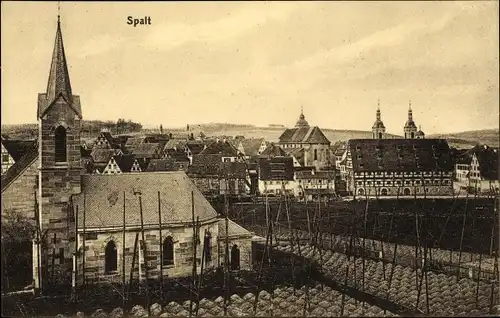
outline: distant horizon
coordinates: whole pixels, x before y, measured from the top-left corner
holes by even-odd
[[[281,124],[269,124],[265,126],[261,126],[253,124],[241,124],[218,122],[206,122],[208,123],[194,124],[189,124],[190,128],[194,128],[199,125],[201,126],[214,125],[221,125],[248,126],[258,128],[277,129],[281,128],[285,129],[290,128],[294,128],[294,125],[290,126],[284,125],[284,127],[269,127],[269,125],[283,125]],[[490,128],[483,128],[471,130],[461,130],[450,132],[440,132],[428,134],[425,135],[446,135],[462,133],[477,132],[489,130],[493,130],[500,131],[500,127],[494,127]],[[371,132],[371,129],[364,130],[360,129],[342,129],[326,127],[322,127],[318,126],[322,130],[344,131],[363,132]],[[182,126],[167,126],[163,125],[163,129],[166,130],[170,129],[177,130],[186,130],[188,123],[187,123]],[[2,126],[11,126],[34,125],[38,125],[37,121],[36,122],[29,123],[9,124],[1,123]],[[151,126],[143,125],[142,130],[151,130],[155,129],[159,130],[160,125],[156,126]],[[91,119],[83,119],[83,121],[100,121],[102,122],[111,121],[115,122],[119,119],[113,120]],[[404,136],[404,133],[395,133],[390,131],[386,131],[387,134],[398,136]],[[138,123],[142,125],[139,121]],[[128,120],[127,118],[124,120]],[[133,119],[130,120],[134,121]]]

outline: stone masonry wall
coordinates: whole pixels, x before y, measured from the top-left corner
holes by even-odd
[[[1,194],[2,218],[5,212],[10,211],[21,214],[31,219],[35,220],[35,192],[37,188],[38,164],[38,160],[35,160],[16,180],[12,182],[8,188]]]
[[[138,241],[143,240],[139,229],[125,232],[125,251],[123,255],[123,232],[119,231],[95,234],[87,233],[85,259],[85,275],[87,283],[112,282],[122,282],[123,258],[125,256],[125,273],[126,281],[129,282],[133,259],[135,238],[139,232]],[[169,236],[173,237],[174,245],[174,265],[163,267],[163,277],[177,277],[188,276],[192,275],[193,257],[193,228],[189,226],[162,229],[162,240]],[[139,253],[139,242],[132,279],[137,280],[139,276],[139,255],[141,255],[141,278],[146,279],[144,259],[148,262],[148,274],[150,279],[158,278],[160,274],[160,249],[163,245],[160,241],[160,234],[158,229],[145,230],[146,254],[143,250]],[[212,262],[205,262],[204,268],[210,268],[217,265],[217,248],[216,239],[218,235],[217,220],[200,227],[200,240],[197,244],[197,270],[199,274],[201,267],[202,246],[205,229],[209,230],[212,236],[211,243]],[[117,272],[112,274],[105,274],[105,251],[106,245],[111,239],[116,243],[118,263]],[[81,282],[83,269],[83,254],[78,261],[79,282]],[[80,229],[79,234],[79,245],[83,245],[83,235]]]
[[[229,264],[231,261],[231,249],[233,245],[237,245],[240,250],[240,270],[252,270],[252,244],[251,237],[243,237],[231,238],[230,236],[228,245],[229,253]],[[218,243],[219,253],[219,264],[224,265],[225,245],[225,239],[221,238]]]

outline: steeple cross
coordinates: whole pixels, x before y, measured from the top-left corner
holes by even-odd
[[[58,1],[58,16],[57,14],[58,20],[58,24],[60,21],[60,1]]]

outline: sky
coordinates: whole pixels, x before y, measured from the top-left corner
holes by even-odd
[[[289,127],[294,125],[302,107],[310,125],[334,129],[370,130],[375,118],[378,99],[387,133],[402,134],[410,99],[415,122],[427,134],[494,128],[499,127],[499,26],[497,1],[439,2],[150,2],[143,3],[107,2],[61,2],[61,26],[73,93],[80,96],[84,119],[115,120],[122,118],[138,121],[147,127],[173,127],[214,122],[257,125],[282,124]],[[1,7],[1,124],[36,123],[37,93],[45,93],[56,29],[57,2],[2,2]],[[151,25],[127,25],[127,16],[151,18]]]

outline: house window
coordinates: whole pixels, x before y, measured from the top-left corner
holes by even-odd
[[[4,163],[8,163],[9,161],[9,154],[2,154],[2,162]]]
[[[240,267],[240,250],[239,248],[236,244],[232,246],[231,251],[231,270],[238,270]]]
[[[383,188],[381,192],[382,195],[385,196],[388,194],[388,190],[385,188]]]
[[[404,195],[410,195],[411,193],[411,192],[409,188],[405,188],[404,191]]]
[[[165,266],[171,265],[174,265],[174,247],[173,240],[171,236],[169,236],[164,240],[162,249],[163,253],[162,252],[163,256],[162,263]]]
[[[112,273],[117,271],[117,248],[115,242],[112,240],[107,243],[105,250],[105,273],[108,274]]]
[[[58,126],[55,131],[55,162],[66,162],[67,160],[66,142],[66,130],[63,126]]]
[[[364,189],[358,189],[358,195],[364,195]]]
[[[314,149],[314,160],[317,160],[317,149]]]

